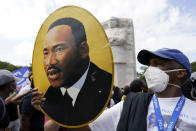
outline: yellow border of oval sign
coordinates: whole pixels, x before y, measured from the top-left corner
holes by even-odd
[[[47,90],[50,85],[44,70],[43,59],[44,58],[43,53],[43,49],[45,37],[48,29],[51,23],[58,19],[66,17],[71,17],[76,19],[82,22],[85,28],[88,43],[90,51],[90,58],[92,62],[102,69],[112,74],[112,81],[110,95],[111,97],[112,89],[113,89],[114,71],[113,58],[111,49],[109,41],[107,37],[103,28],[96,18],[86,10],[82,8],[74,6],[65,6],[63,7],[58,9],[54,12],[45,20],[40,29],[36,39],[34,47],[33,56],[32,68],[34,79],[34,84],[36,88],[44,94]],[[87,123],[81,125],[73,126],[64,125],[53,120],[55,122],[61,126],[65,127],[74,128],[82,127],[88,125],[89,123],[93,121],[103,112],[107,105],[109,101],[109,97],[104,107],[100,113],[92,120]],[[44,114],[50,118],[45,112],[41,109]]]

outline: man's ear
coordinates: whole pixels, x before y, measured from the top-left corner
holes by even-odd
[[[182,78],[186,77],[188,75],[187,71],[179,71],[177,75],[177,77],[181,79]]]
[[[84,41],[80,44],[79,49],[79,50],[81,58],[85,58],[89,56],[89,49],[88,45],[86,41]]]

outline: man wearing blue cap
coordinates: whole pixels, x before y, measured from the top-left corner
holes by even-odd
[[[147,93],[129,93],[124,101],[121,101],[120,103],[105,111],[99,118],[89,125],[92,131],[130,131],[165,131],[163,130],[171,131],[175,130],[180,131],[194,131],[196,128],[196,103],[188,99],[183,95],[181,90],[181,86],[186,79],[190,77],[191,72],[190,63],[187,57],[180,51],[176,49],[171,49],[166,48],[155,51],[141,50],[137,56],[139,63],[149,66],[144,75],[147,83],[148,87],[154,91],[154,95]]]
[[[144,75],[145,75],[146,80],[148,87],[154,91],[154,95],[147,93],[134,93],[130,92],[124,100],[115,105],[111,108],[106,110],[93,122],[86,127],[85,128],[77,129],[77,131],[81,130],[82,131],[128,131],[165,131],[163,130],[172,131],[195,131],[196,127],[196,103],[186,98],[182,93],[181,86],[185,81],[186,79],[190,77],[191,72],[190,63],[187,57],[180,51],[176,49],[172,49],[164,48],[153,52],[146,50],[141,50],[137,56],[139,63],[149,66]],[[45,101],[40,98],[37,102],[38,104],[42,101]],[[31,103],[35,106],[36,106],[36,103]]]

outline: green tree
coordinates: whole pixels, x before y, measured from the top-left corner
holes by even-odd
[[[24,66],[16,66],[8,62],[6,62],[0,61],[0,69],[6,69],[10,71],[13,71],[22,67]]]
[[[191,65],[191,71],[194,72],[196,71],[196,62],[192,62]]]
[[[141,72],[137,72],[137,77],[140,79],[145,81],[144,74],[144,73],[148,67],[146,66],[141,66],[140,68]]]

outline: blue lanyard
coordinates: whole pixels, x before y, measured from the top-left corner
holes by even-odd
[[[6,112],[6,108],[4,102],[4,101],[0,96],[0,100],[3,106],[3,112],[0,118],[1,121],[4,117]]]
[[[185,98],[184,95],[182,95],[179,100],[174,110],[167,126],[166,131],[172,131],[180,114],[185,102]],[[154,94],[153,97],[153,104],[156,116],[156,123],[158,127],[158,130],[160,131],[164,131],[164,120],[161,113],[159,104],[158,99]]]

